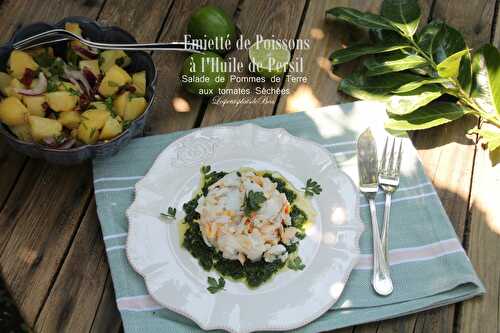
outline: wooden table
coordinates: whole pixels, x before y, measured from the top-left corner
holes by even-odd
[[[2,139],[0,147],[0,263],[2,275],[25,320],[37,332],[112,332],[121,330],[121,322],[114,300],[114,294],[94,201],[90,162],[71,167],[60,167],[24,157],[7,147]],[[139,41],[169,41],[182,39],[187,19],[194,9],[205,3],[216,3],[232,15],[244,34],[249,37],[259,34],[284,38],[313,38],[312,50],[294,52],[294,57],[303,56],[309,83],[301,85],[288,82],[284,85],[309,106],[334,104],[349,100],[336,91],[338,80],[328,72],[329,65],[326,59],[330,52],[358,35],[344,25],[325,21],[325,9],[341,5],[366,10],[377,11],[381,1],[315,0],[158,0],[42,1],[18,0],[0,2],[2,40],[6,40],[21,25],[36,21],[54,22],[68,16],[80,15],[97,19],[104,24],[120,26],[134,34]],[[413,138],[428,175],[436,188],[457,233],[488,290],[486,296],[466,302],[391,320],[340,330],[346,332],[499,332],[500,236],[500,170],[490,165],[488,154],[475,137],[465,139],[464,132],[478,121],[471,118],[461,120],[440,128],[416,133]],[[188,95],[178,87],[177,79],[184,54],[153,54],[159,71],[158,92],[153,113],[146,130],[149,135],[288,112],[295,106],[291,98],[271,96],[269,104],[229,106],[214,105],[201,98]],[[443,20],[463,31],[472,48],[487,42],[500,45],[500,18],[495,0],[420,0],[424,20],[437,19]],[[190,112],[175,112],[174,105],[183,99],[189,103]],[[237,51],[234,56],[242,59],[246,57],[245,51]]]

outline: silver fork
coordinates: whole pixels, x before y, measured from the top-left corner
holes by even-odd
[[[13,44],[13,48],[19,50],[23,50],[57,42],[72,40],[78,40],[83,44],[96,49],[114,50],[127,50],[132,51],[136,50],[149,51],[167,50],[172,51],[179,51],[197,53],[201,53],[201,46],[195,43],[176,42],[160,43],[128,43],[124,44],[110,43],[103,43],[90,41],[78,35],[64,29],[52,29],[26,38]]]
[[[384,217],[382,235],[382,244],[386,261],[389,263],[389,225],[392,195],[397,189],[399,185],[400,171],[402,156],[402,150],[403,142],[401,139],[397,140],[393,138],[390,144],[390,152],[388,152],[389,138],[387,138],[385,142],[382,158],[379,170],[378,182],[385,194],[385,200]],[[399,141],[399,147],[396,152],[396,141]]]

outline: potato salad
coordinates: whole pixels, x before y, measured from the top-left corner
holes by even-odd
[[[81,145],[105,142],[114,138],[126,130],[132,121],[138,117],[146,110],[148,103],[145,98],[146,76],[144,71],[133,73],[127,72],[127,66],[131,64],[131,60],[123,50],[113,50],[99,51],[88,47],[75,40],[68,43],[62,55],[57,53],[53,47],[40,48],[24,51],[15,50],[11,52],[7,66],[7,73],[0,71],[0,91],[3,97],[0,103],[0,120],[15,136],[24,141],[39,143],[53,148],[66,149]],[[65,29],[79,35],[83,35],[79,24],[66,23]]]
[[[182,244],[200,263],[207,270],[214,268],[224,276],[236,279],[245,279],[249,286],[256,287],[271,278],[274,273],[284,266],[290,258],[297,263],[297,245],[305,236],[306,226],[311,223],[314,212],[309,201],[302,192],[298,191],[278,173],[244,168],[232,172],[210,171],[210,167],[202,167],[202,184],[199,191],[192,200],[184,204],[183,208],[186,214],[183,222],[187,225]]]

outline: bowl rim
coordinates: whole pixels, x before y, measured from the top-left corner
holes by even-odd
[[[153,68],[153,77],[150,81],[150,83],[146,85],[146,89],[151,89],[151,96],[144,112],[137,118],[132,121],[129,127],[117,136],[107,141],[93,144],[85,144],[77,147],[65,149],[55,148],[49,147],[36,142],[32,142],[24,141],[18,138],[7,129],[5,124],[0,123],[0,133],[16,143],[28,147],[33,147],[43,152],[59,153],[60,154],[68,152],[76,152],[89,149],[97,149],[113,143],[127,134],[134,123],[143,119],[148,111],[152,106],[156,93],[156,83],[158,75],[158,71],[150,53],[143,51],[133,51],[145,55],[150,62]],[[49,27],[55,27],[60,26],[67,22],[74,21],[94,25],[102,32],[113,30],[117,30],[131,38],[136,43],[136,38],[127,31],[120,27],[115,25],[106,26],[93,19],[82,16],[69,16],[64,18],[56,23],[52,24],[42,21],[33,22],[16,30],[8,41],[0,46],[0,48],[8,48],[10,53],[13,49],[12,44],[23,31],[29,27],[35,25],[46,25]]]

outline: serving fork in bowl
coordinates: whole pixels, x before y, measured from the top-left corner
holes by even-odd
[[[12,44],[13,49],[24,50],[64,41],[77,40],[87,46],[97,49],[109,50],[142,51],[177,51],[195,53],[201,53],[202,49],[197,43],[187,42],[146,43],[108,43],[94,42],[84,38],[79,35],[64,29],[55,28],[57,29],[51,29],[23,39]]]
[[[382,155],[382,159],[380,165],[378,177],[378,182],[385,194],[384,217],[382,235],[382,245],[385,259],[389,264],[389,225],[392,195],[397,189],[399,185],[400,171],[403,149],[403,140],[395,138],[389,139],[389,137],[386,139]],[[399,140],[399,148],[396,149],[396,145]],[[388,146],[391,146],[390,151],[388,151]]]

